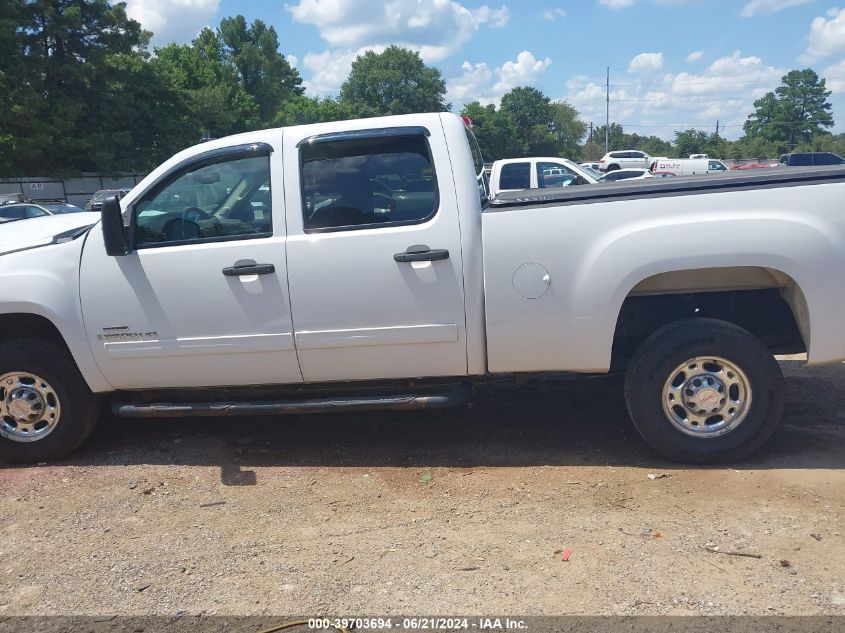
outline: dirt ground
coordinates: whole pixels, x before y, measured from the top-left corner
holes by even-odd
[[[427,614],[845,614],[845,365],[806,370],[788,360],[786,425],[755,458],[728,468],[688,468],[665,462],[646,447],[626,418],[619,377],[541,377],[524,386],[489,385],[479,393],[472,408],[437,412],[179,421],[104,420],[84,448],[62,464],[0,470],[0,617],[15,614]],[[567,563],[560,559],[565,548],[573,550]]]

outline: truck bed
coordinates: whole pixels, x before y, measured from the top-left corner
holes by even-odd
[[[491,212],[517,207],[532,207],[577,205],[628,199],[666,197],[748,190],[826,184],[845,181],[845,166],[825,167],[782,167],[753,171],[735,171],[722,174],[669,178],[632,180],[596,185],[503,192],[490,201],[486,211]]]

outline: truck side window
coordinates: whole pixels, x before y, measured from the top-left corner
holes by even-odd
[[[526,189],[530,188],[530,162],[521,162],[519,163],[509,163],[502,166],[499,179],[500,179],[499,187],[501,190],[518,189]]]
[[[423,134],[410,134],[401,136],[345,139],[303,145],[301,149],[302,191],[304,226],[306,231],[335,231],[421,223],[433,217],[438,207],[438,188],[427,140]]]
[[[564,187],[576,184],[580,184],[577,175],[565,166],[559,163],[545,162],[538,162],[536,165],[538,188],[557,188]]]
[[[136,222],[135,237],[137,246],[146,247],[176,243],[266,237],[272,235],[269,156],[253,156],[220,160],[190,166],[167,181],[135,205]]]

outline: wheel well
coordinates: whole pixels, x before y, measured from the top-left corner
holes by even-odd
[[[805,299],[797,285],[791,278],[777,271],[762,268],[740,267],[732,268],[666,273],[649,278],[636,286],[624,301],[618,317],[613,344],[611,368],[622,369],[641,342],[659,328],[671,322],[686,318],[705,317],[716,318],[738,325],[760,339],[775,354],[793,354],[806,352],[809,340],[809,321]]]
[[[0,343],[11,340],[26,338],[48,340],[57,344],[67,351],[67,345],[61,334],[53,323],[46,318],[38,315],[22,313],[14,313],[10,314],[0,314]]]

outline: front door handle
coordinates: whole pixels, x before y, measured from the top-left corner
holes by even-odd
[[[448,259],[450,256],[448,249],[431,249],[425,245],[415,245],[407,248],[405,252],[395,254],[393,259],[397,262],[403,263],[421,261],[436,261]]]
[[[224,276],[260,275],[276,273],[274,264],[258,264],[253,260],[238,260],[233,266],[224,268],[222,271]]]

